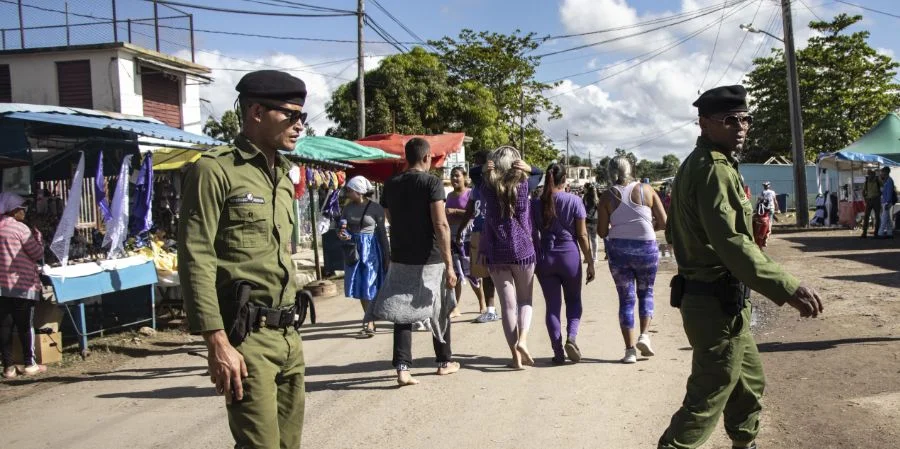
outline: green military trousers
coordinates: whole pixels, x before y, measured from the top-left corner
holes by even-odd
[[[691,449],[699,447],[709,438],[723,412],[726,432],[733,442],[740,446],[755,440],[759,429],[760,401],[765,384],[761,362],[756,344],[750,331],[751,305],[746,306],[740,316],[728,316],[724,314],[718,299],[707,296],[684,294],[681,310],[685,332],[693,349],[692,371],[687,383],[687,392],[681,408],[674,415],[668,428],[659,440],[658,449]]]
[[[247,339],[236,348],[243,355],[248,371],[248,376],[243,383],[244,393],[243,400],[234,402],[227,406],[229,425],[236,443],[234,449],[297,449],[301,447],[301,436],[304,417],[305,390],[304,383],[305,366],[300,334],[292,328],[284,330],[278,329],[260,329],[249,334]]]

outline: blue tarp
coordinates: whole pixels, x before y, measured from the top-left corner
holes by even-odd
[[[131,120],[90,115],[58,113],[54,112],[29,112],[15,111],[4,114],[0,117],[20,120],[41,122],[96,129],[115,130],[130,132],[144,136],[175,141],[214,146],[223,144],[210,137],[191,133],[163,124],[149,121]]]
[[[882,166],[900,166],[900,163],[882,156],[874,154],[867,154],[844,150],[833,153],[820,155],[819,161],[831,158],[840,161],[856,162],[874,164],[878,164]]]

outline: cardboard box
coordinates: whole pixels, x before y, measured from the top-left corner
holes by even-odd
[[[59,331],[51,334],[35,334],[35,356],[37,364],[49,365],[61,362],[62,358],[62,335]],[[24,363],[21,344],[16,334],[13,339],[13,355],[14,363],[20,365]]]
[[[35,307],[33,324],[35,329],[49,328],[54,332],[58,332],[61,321],[63,317],[63,313],[58,304],[48,301],[38,301]]]

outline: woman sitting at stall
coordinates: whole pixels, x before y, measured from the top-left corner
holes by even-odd
[[[374,192],[373,186],[365,177],[357,176],[348,181],[345,188],[348,201],[341,214],[341,227],[338,234],[344,243],[344,259],[346,264],[344,284],[346,297],[359,299],[364,315],[370,303],[376,296],[384,281],[390,258],[390,248],[386,234],[384,209],[377,203],[368,199]],[[372,338],[375,333],[375,322],[363,322],[363,328],[359,334],[359,338]]]
[[[27,209],[24,198],[14,193],[4,192],[0,194],[0,255],[0,344],[2,348],[3,378],[12,378],[19,374],[32,375],[47,371],[45,366],[36,364],[34,346],[35,336],[33,326],[35,302],[41,299],[42,287],[38,275],[37,264],[43,257],[43,246],[40,231],[31,229],[23,223]],[[22,348],[24,367],[20,372],[14,364],[12,354],[13,328],[17,329]]]

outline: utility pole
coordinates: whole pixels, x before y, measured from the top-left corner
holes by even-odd
[[[157,0],[154,0],[153,3],[154,25],[155,45],[155,49],[158,53],[160,50],[159,26],[158,5]]]
[[[357,91],[358,113],[358,138],[366,137],[365,112],[365,84],[364,46],[363,37],[365,13],[364,6],[364,0],[358,0],[358,76]]]
[[[806,165],[802,119],[799,87],[797,66],[794,42],[791,12],[791,0],[782,0],[782,8],[786,65],[787,71],[787,84],[789,97],[790,117],[792,140],[795,191],[796,226],[801,227],[808,227],[809,221],[809,215],[806,174]]]
[[[570,139],[570,135],[573,136],[578,136],[578,134],[574,133],[570,133],[568,129],[566,131],[566,147],[565,162],[564,164],[567,168],[569,164],[569,155]]]
[[[20,30],[20,45],[22,49],[25,49],[25,40],[24,25],[24,21],[22,9],[22,0],[18,0],[18,14]]]

